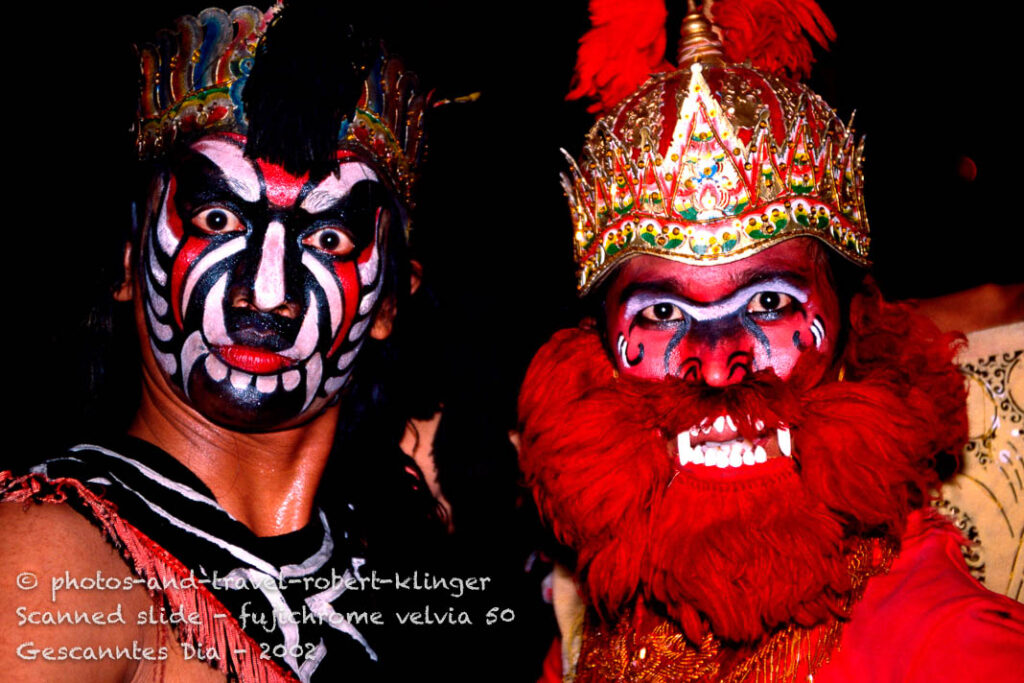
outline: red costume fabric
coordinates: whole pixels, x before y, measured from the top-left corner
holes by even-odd
[[[854,606],[849,621],[842,625],[841,637],[829,660],[813,677],[817,683],[972,681],[1014,680],[1024,668],[1024,605],[985,589],[969,574],[961,552],[962,538],[954,528],[930,514],[918,512],[911,515],[900,552],[887,573],[870,578],[862,599]],[[557,646],[549,654],[539,683],[557,683],[563,679]]]
[[[870,579],[862,599],[854,607],[838,648],[814,679],[823,683],[873,681],[877,683],[952,681],[1018,681],[1024,673],[1024,605],[983,588],[968,572],[961,551],[962,538],[955,529],[919,513],[911,515],[900,553],[888,573]]]

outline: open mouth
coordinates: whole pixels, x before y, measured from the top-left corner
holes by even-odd
[[[782,425],[768,430],[761,420],[754,421],[753,425],[758,434],[752,439],[741,435],[733,417],[727,414],[706,418],[700,423],[678,433],[670,450],[677,459],[679,467],[698,474],[702,472],[716,475],[749,470],[751,474],[768,469],[773,470],[784,463],[788,466],[792,463],[792,435],[788,426]],[[780,461],[772,467],[773,461]]]

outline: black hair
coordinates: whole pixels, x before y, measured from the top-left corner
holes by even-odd
[[[272,22],[261,42],[242,95],[248,125],[246,155],[280,164],[287,172],[298,175],[308,172],[315,180],[336,168],[337,139],[343,121],[354,109],[361,94],[366,71],[379,54],[374,41],[360,34],[343,15],[345,3],[294,3],[284,8]]]

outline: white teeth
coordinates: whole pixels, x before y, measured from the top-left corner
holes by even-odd
[[[725,424],[725,416],[720,416],[715,419],[713,423],[714,429],[720,433],[724,432]]]
[[[247,373],[232,369],[230,375],[230,383],[235,389],[242,390],[247,389],[251,382],[253,376]]]
[[[691,435],[691,436],[695,437],[699,435],[700,431],[699,427],[695,426],[694,426],[689,430]]]
[[[765,426],[764,422],[760,420],[758,420],[754,423],[755,429],[759,432],[760,432],[764,430]]]
[[[227,377],[228,371],[228,366],[211,353],[207,355],[205,362],[205,367],[208,375],[217,382],[222,381]]]
[[[792,448],[790,430],[787,428],[779,428],[777,431],[777,439],[780,450],[782,454],[788,457],[791,457]]]
[[[298,386],[301,380],[301,371],[293,369],[285,372],[282,376],[282,382],[283,386],[286,391],[292,391]]]
[[[259,392],[267,394],[274,392],[277,388],[278,384],[278,379],[277,375],[263,375],[261,376],[257,376],[256,381],[256,387]]]
[[[738,430],[733,420],[730,415],[726,415],[725,418],[727,424],[732,431],[738,431]]]
[[[767,462],[768,458],[765,448],[759,445],[756,446],[746,439],[739,438],[724,442],[709,441],[695,446],[691,446],[691,437],[693,429],[678,433],[676,437],[678,456],[680,466],[686,466],[690,464],[721,468],[738,468]]]
[[[709,424],[706,424],[702,425],[701,430],[703,434],[708,434],[711,432],[712,426]]]
[[[677,434],[677,446],[680,465],[684,466],[691,461],[692,450],[690,446],[690,437],[689,433],[684,431]]]

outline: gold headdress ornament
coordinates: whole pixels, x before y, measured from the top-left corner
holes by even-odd
[[[140,72],[140,98],[135,130],[137,151],[140,160],[164,156],[179,139],[215,132],[248,133],[249,125],[242,94],[258,56],[261,43],[283,8],[280,2],[266,12],[247,5],[229,11],[213,8],[176,20],[173,30],[161,31],[154,43],[139,46]],[[401,60],[380,50],[374,62],[364,67],[365,81],[355,107],[342,121],[337,136],[337,148],[353,150],[374,163],[406,204],[410,204],[416,168],[424,149],[423,118],[428,99],[419,89],[415,75],[404,69]]]
[[[820,239],[852,262],[868,266],[869,230],[862,197],[862,142],[855,141],[851,124],[845,127],[823,100],[800,83],[769,71],[725,61],[736,51],[723,48],[704,10],[691,7],[683,22],[678,69],[654,75],[600,119],[588,134],[580,163],[569,158],[572,178],[562,175],[575,226],[574,243],[580,294],[585,294],[622,260],[644,253],[702,266],[739,260],[798,235]],[[831,27],[812,0],[793,0],[805,17],[797,17],[795,33],[810,29],[798,22],[810,16],[815,38],[832,35]],[[804,64],[792,62],[792,49],[785,55],[772,54],[777,70],[799,71]],[[747,24],[759,23],[751,4],[777,12],[781,6],[773,2],[745,2]],[[730,10],[745,3],[735,0],[721,9]],[[788,44],[793,37],[778,35],[776,39]],[[808,57],[811,51],[800,35]],[[602,79],[590,76],[596,86]]]

